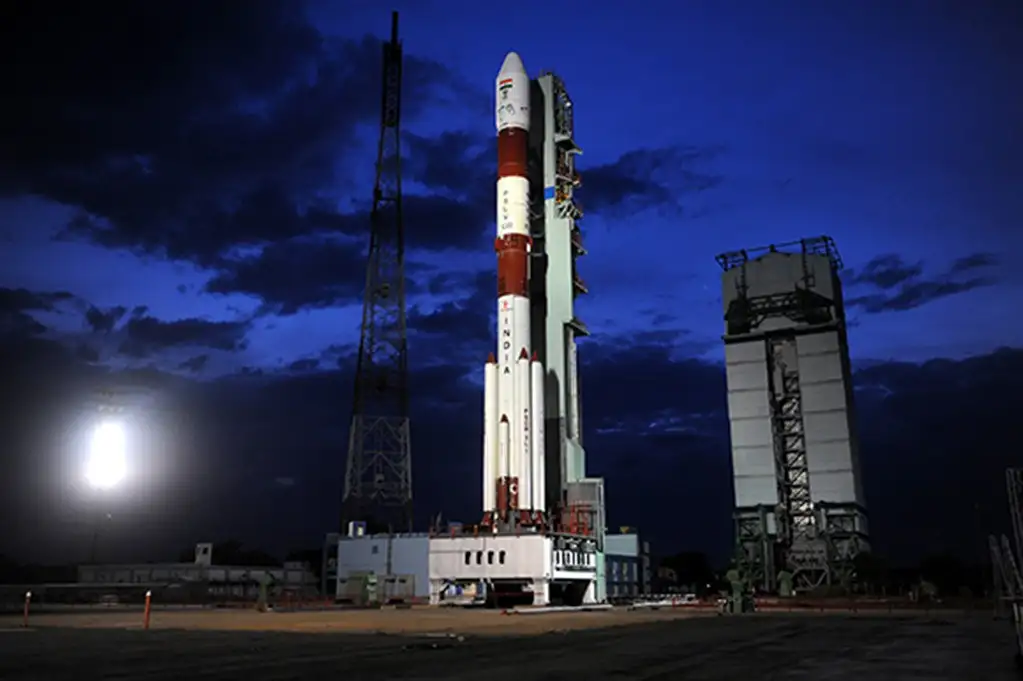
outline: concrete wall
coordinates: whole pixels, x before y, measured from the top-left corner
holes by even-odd
[[[452,578],[469,579],[512,579],[517,578],[542,579],[551,575],[553,571],[553,558],[549,540],[540,536],[496,536],[492,537],[469,537],[435,538],[430,541],[429,556],[429,573],[431,579],[448,579]]]
[[[605,553],[609,556],[629,557],[638,558],[641,552],[639,536],[636,534],[609,534],[605,536]]]
[[[775,506],[778,502],[766,350],[765,340],[758,339],[740,343],[729,343],[725,347],[728,410],[729,414],[733,479],[736,506],[743,507],[765,504]]]
[[[804,430],[811,494],[814,502],[853,503],[864,505],[862,486],[858,462],[858,445],[852,422],[851,380],[844,368],[843,353],[849,353],[838,330],[797,337],[797,343]]]
[[[344,580],[355,574],[375,573],[380,579],[388,575],[409,575],[414,580],[413,591],[416,597],[427,597],[429,593],[429,536],[425,534],[401,534],[392,536],[386,535],[368,535],[360,537],[344,537],[339,540],[337,562],[337,579]]]

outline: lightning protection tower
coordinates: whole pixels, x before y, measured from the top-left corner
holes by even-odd
[[[382,109],[371,222],[371,233],[358,360],[342,506],[342,532],[353,521],[366,522],[368,532],[402,532],[412,530],[412,499],[407,364],[406,312],[404,269],[404,241],[400,165],[400,98],[402,63],[402,48],[398,38],[398,13],[393,12],[391,40],[383,45]]]

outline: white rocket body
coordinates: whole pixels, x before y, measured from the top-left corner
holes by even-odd
[[[497,348],[492,360],[485,365],[484,382],[483,510],[485,520],[497,518],[523,524],[537,524],[546,506],[543,424],[544,404],[544,371],[532,349],[528,289],[528,254],[531,246],[529,213],[530,189],[526,168],[526,141],[529,128],[530,82],[518,54],[508,53],[496,82],[496,126],[498,131],[497,234],[495,249],[498,253]]]

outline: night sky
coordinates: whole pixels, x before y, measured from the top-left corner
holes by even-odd
[[[520,52],[531,74],[555,69],[574,98],[586,247],[579,269],[591,292],[578,306],[593,335],[580,348],[586,443],[591,473],[606,476],[610,526],[638,525],[662,553],[692,548],[722,559],[731,546],[731,489],[717,253],[828,233],[843,256],[865,484],[876,549],[900,562],[943,551],[979,560],[987,531],[1005,524],[1002,468],[1023,459],[1023,424],[1013,398],[1023,392],[1023,275],[1014,260],[1023,249],[1023,89],[1023,11],[1018,3],[943,0],[708,0],[492,5],[464,0],[397,1],[406,56],[403,101],[414,478],[417,522],[424,530],[431,515],[475,523],[480,515],[482,364],[493,343],[495,142],[492,83],[506,51]],[[380,41],[388,34],[391,7],[375,0],[78,2],[10,1],[0,11],[0,84],[0,445],[5,466],[0,551],[25,560],[84,561],[98,511],[110,514],[102,529],[104,559],[167,559],[196,541],[232,538],[278,553],[317,545],[336,522],[349,422],[379,110]],[[86,437],[103,387],[118,389],[130,415],[130,473],[122,486],[100,497],[81,481]]]

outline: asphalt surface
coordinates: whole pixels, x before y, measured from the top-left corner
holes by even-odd
[[[735,681],[746,680],[882,681],[1003,680],[1019,679],[1013,660],[1013,632],[1007,623],[993,621],[987,613],[936,615],[759,614],[739,617],[662,618],[660,622],[637,613],[589,614],[579,629],[564,625],[568,620],[553,615],[501,616],[492,612],[463,619],[458,615],[408,612],[389,615],[387,630],[399,631],[402,614],[413,633],[352,633],[358,619],[349,619],[342,630],[323,626],[332,613],[296,615],[252,614],[235,615],[233,630],[172,628],[172,617],[144,632],[137,623],[126,629],[121,617],[98,618],[80,620],[81,625],[19,627],[20,620],[0,621],[0,679],[7,681],[117,681],[179,681],[189,679],[299,680],[329,678],[350,680],[437,679],[504,681],[558,680],[568,677],[630,681]],[[439,631],[426,631],[419,622],[424,618]],[[259,627],[238,630],[254,620]],[[522,626],[534,632],[524,636]]]

